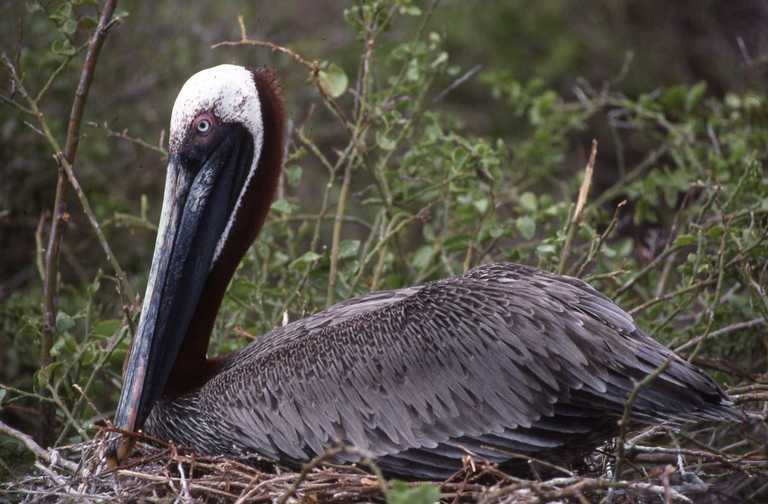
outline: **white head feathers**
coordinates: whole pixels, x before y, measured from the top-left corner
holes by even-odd
[[[236,214],[242,203],[243,197],[255,174],[263,144],[263,125],[260,100],[253,74],[244,67],[225,64],[200,71],[188,79],[180,91],[174,104],[171,118],[169,147],[172,154],[177,152],[181,147],[193,121],[200,114],[208,111],[223,123],[238,123],[243,125],[253,136],[254,149],[252,165],[238,199],[234,210],[216,247],[212,267],[217,261],[230,233]]]
[[[234,65],[225,64],[203,70],[195,74],[187,80],[178,95],[173,108],[170,127],[170,152],[174,153],[179,149],[194,118],[203,112],[209,112],[225,123],[239,123],[246,127],[253,136],[254,144],[254,160],[258,160],[263,140],[263,127],[260,100],[252,73],[243,67]]]

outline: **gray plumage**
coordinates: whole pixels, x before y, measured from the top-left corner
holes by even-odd
[[[494,264],[477,267],[466,274],[417,287],[374,293],[343,302],[309,317],[273,330],[227,359],[222,370],[198,390],[178,398],[161,400],[155,405],[145,425],[146,432],[202,453],[246,457],[254,455],[294,463],[309,460],[339,439],[374,455],[384,470],[415,477],[440,478],[455,472],[465,454],[500,464],[509,460],[514,452],[548,459],[557,454],[583,454],[616,433],[616,422],[635,383],[671,358],[669,368],[639,394],[632,413],[635,421],[683,421],[737,417],[723,391],[709,377],[636,328],[631,316],[583,281],[513,264]],[[340,458],[352,462],[354,455]]]

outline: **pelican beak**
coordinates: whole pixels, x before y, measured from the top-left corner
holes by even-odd
[[[170,157],[167,171],[164,198],[153,258],[137,333],[133,337],[129,357],[124,372],[121,394],[113,424],[121,430],[134,432],[141,428],[155,403],[162,395],[196,309],[210,271],[226,239],[225,234],[253,162],[253,138],[244,127],[236,124],[221,125],[215,143],[181,149]],[[127,435],[113,435],[108,444],[107,463],[113,468],[130,455],[134,438]]]

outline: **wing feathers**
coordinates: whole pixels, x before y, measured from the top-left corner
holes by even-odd
[[[345,302],[318,314],[273,330],[227,360],[224,370],[197,392],[197,397],[215,398],[211,423],[229,426],[230,433],[220,433],[222,445],[235,446],[237,453],[253,452],[286,460],[303,461],[339,438],[378,456],[386,469],[410,475],[444,475],[455,470],[466,450],[496,463],[509,459],[509,452],[540,453],[576,443],[595,444],[609,435],[633,385],[672,356],[673,360],[665,373],[639,395],[635,407],[638,418],[679,417],[691,418],[722,415],[724,394],[710,379],[638,330],[630,316],[584,282],[508,263],[478,267],[463,276],[399,291],[380,292]]]

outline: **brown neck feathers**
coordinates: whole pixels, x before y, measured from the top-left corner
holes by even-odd
[[[263,225],[272,202],[279,179],[283,156],[284,136],[284,107],[279,84],[276,75],[269,69],[262,68],[252,71],[260,100],[263,126],[263,143],[256,173],[251,177],[235,216],[229,236],[208,278],[188,331],[166,386],[165,395],[176,396],[202,385],[217,372],[219,364],[218,360],[208,360],[206,355],[213,326],[227,287],[238,265]]]

